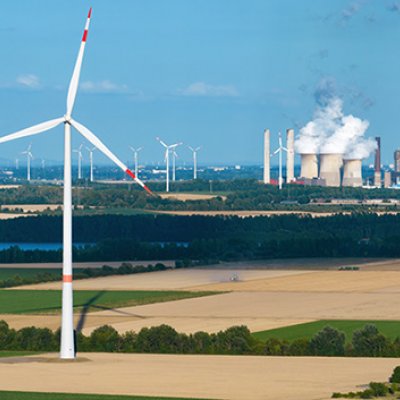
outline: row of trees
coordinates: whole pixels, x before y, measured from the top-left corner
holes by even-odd
[[[105,265],[100,268],[93,268],[75,269],[74,276],[74,280],[115,275],[124,275],[160,271],[166,270],[167,268],[164,264],[158,263],[154,265],[150,264],[146,266],[140,265],[134,266],[130,263],[123,262],[119,267],[113,267]],[[57,281],[61,280],[59,274],[48,272],[40,272],[33,276],[22,277],[18,274],[12,277],[0,281],[0,288],[6,288],[45,282]],[[180,261],[176,261],[178,266],[185,267],[188,262]]]
[[[282,201],[290,201],[307,204],[317,201],[324,201],[328,202],[333,199],[355,199],[359,200],[374,199],[400,199],[400,192],[387,189],[339,188],[320,187],[316,186],[290,185],[284,186],[283,190],[278,190],[277,186],[265,185],[256,180],[248,179],[217,181],[213,182],[213,192],[222,193],[227,197],[225,202],[220,196],[209,200],[185,202],[148,196],[136,185],[96,185],[84,188],[76,187],[73,192],[73,204],[86,206],[125,207],[138,209],[161,210],[258,210],[277,209]],[[62,204],[62,188],[54,186],[22,186],[20,187],[0,191],[0,204]],[[199,180],[195,182],[178,182],[172,183],[172,192],[209,192],[210,186],[209,181]],[[148,185],[155,191],[164,191],[164,183],[153,182]]]
[[[374,325],[367,325],[360,330],[354,332],[351,343],[346,344],[344,334],[328,326],[316,334],[310,339],[300,339],[289,342],[276,339],[269,339],[265,341],[257,340],[245,326],[237,326],[215,333],[198,332],[193,334],[183,334],[166,325],[142,329],[137,333],[130,331],[121,335],[113,327],[106,325],[95,329],[89,337],[78,332],[76,339],[78,351],[87,352],[120,352],[192,354],[209,354],[303,356],[340,356],[373,357],[400,357],[400,338],[393,341],[381,334]],[[53,332],[46,328],[29,327],[18,330],[10,329],[6,321],[0,321],[0,350],[56,351],[58,349],[60,332]]]

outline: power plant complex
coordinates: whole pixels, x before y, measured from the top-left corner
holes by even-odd
[[[286,183],[292,183],[333,187],[362,187],[364,183],[362,168],[362,158],[355,157],[350,154],[334,153],[298,153],[300,158],[300,171],[297,177],[295,175],[295,141],[293,129],[286,129]],[[382,177],[381,154],[381,142],[380,137],[375,137],[374,142],[375,153],[374,162],[374,169],[371,185],[367,181],[367,185],[371,187],[389,187],[396,183],[400,183],[400,150],[396,150],[394,154],[394,171],[383,171],[383,180]],[[264,129],[264,184],[272,184],[270,171],[271,167],[270,134],[270,129]]]

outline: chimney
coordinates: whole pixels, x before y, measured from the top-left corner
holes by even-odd
[[[376,137],[375,139],[377,143],[377,148],[375,152],[374,169],[374,186],[379,187],[381,187],[382,184],[381,179],[381,139],[380,137]]]
[[[301,154],[301,174],[300,174],[302,178],[312,179],[318,177],[318,162],[317,155],[315,154]]]
[[[294,155],[295,157],[294,148],[294,130],[292,129],[287,129],[287,140],[286,145],[288,152],[287,150],[286,171],[286,183],[290,183],[294,181]]]
[[[264,184],[269,184],[270,182],[270,133],[269,129],[265,129],[264,132],[264,165],[263,180]]]
[[[344,168],[342,185],[349,187],[362,187],[362,161],[359,159],[345,159],[344,162]]]
[[[320,154],[320,173],[319,175],[320,179],[324,179],[327,186],[335,187],[339,187],[341,182],[340,175],[340,169],[343,162],[341,154]]]

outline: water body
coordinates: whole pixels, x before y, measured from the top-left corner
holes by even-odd
[[[9,249],[10,247],[17,246],[22,250],[58,250],[62,249],[62,243],[29,243],[7,242],[2,242],[4,243],[0,243],[0,251],[3,250]],[[73,245],[76,247],[83,247],[87,245],[93,245],[93,243],[74,243]]]

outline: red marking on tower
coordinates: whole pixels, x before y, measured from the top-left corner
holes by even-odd
[[[84,30],[83,36],[82,38],[82,42],[86,42],[88,33],[88,30]]]
[[[88,14],[88,18],[92,17],[91,16],[92,11],[92,7],[90,7]]]
[[[66,283],[72,283],[72,275],[63,275],[63,282]]]

